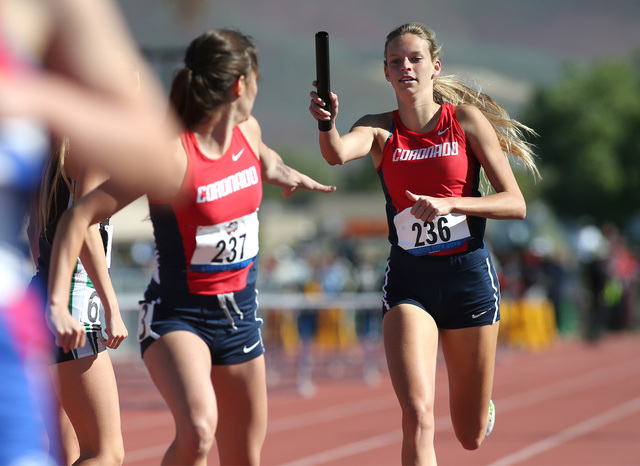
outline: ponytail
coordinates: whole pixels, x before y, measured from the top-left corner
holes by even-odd
[[[241,76],[249,77],[251,71],[259,75],[257,49],[257,44],[251,36],[247,36],[232,28],[209,30],[193,40],[185,51],[184,66],[174,73],[169,96],[170,103],[185,127],[191,128],[212,113],[220,106],[230,101],[229,89],[235,80]]]
[[[492,125],[497,135],[502,150],[507,156],[518,159],[537,179],[541,178],[535,163],[535,156],[532,145],[526,139],[526,135],[538,136],[536,132],[527,126],[511,118],[507,111],[490,96],[461,82],[457,76],[436,76],[434,80],[434,101],[440,105],[445,104],[459,105],[466,104],[476,106],[489,121]]]

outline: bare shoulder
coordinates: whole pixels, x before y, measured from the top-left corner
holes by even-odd
[[[480,124],[487,121],[486,118],[478,108],[472,105],[466,104],[454,106],[454,113],[456,118],[465,132],[474,130]]]
[[[261,128],[256,118],[250,115],[249,118],[245,120],[238,124],[238,128],[240,129],[247,140],[252,147],[257,153],[257,149],[262,139],[261,132]]]
[[[458,120],[464,119],[465,120],[471,119],[478,118],[483,116],[481,111],[476,106],[468,104],[463,104],[461,105],[454,105],[454,111],[455,115]]]
[[[393,112],[386,112],[378,114],[369,114],[362,117],[354,124],[351,130],[352,134],[361,133],[365,133],[366,143],[371,145],[368,149],[371,155],[375,166],[378,167],[382,160],[383,150],[385,144],[389,137],[390,132],[393,126]]]
[[[384,112],[386,113],[374,114],[369,114],[365,115],[358,120],[356,122],[353,126],[353,128],[360,127],[368,127],[378,131],[380,129],[388,131],[391,127],[393,120],[392,112]]]
[[[250,115],[247,119],[239,123],[238,125],[243,132],[248,135],[249,134],[257,132],[260,133],[260,126],[257,120],[254,116]]]
[[[386,113],[374,114],[369,114],[362,117],[355,123],[351,129],[352,134],[353,133],[361,131],[368,133],[368,137],[372,137],[374,142],[371,149],[375,159],[378,154],[381,157],[383,147],[388,138],[393,125],[393,116],[392,112],[384,112]]]

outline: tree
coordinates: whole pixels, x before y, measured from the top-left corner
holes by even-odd
[[[569,66],[560,80],[549,86],[537,88],[526,110],[524,121],[541,135],[532,142],[536,145],[543,179],[538,185],[542,192],[542,197],[563,217],[573,219],[586,215],[598,222],[612,221],[621,226],[640,205],[640,53],[635,61],[607,60],[584,66]]]

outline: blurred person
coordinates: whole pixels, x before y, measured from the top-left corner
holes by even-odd
[[[608,239],[597,226],[588,223],[579,230],[576,242],[578,256],[581,262],[583,277],[588,298],[586,316],[584,324],[584,337],[589,342],[596,342],[600,340],[607,330],[610,314],[610,307],[607,302],[606,295],[607,284],[610,280],[610,273],[608,265],[608,260],[610,253],[610,244]]]
[[[365,309],[360,309],[356,311],[356,326],[357,334],[361,336],[364,348],[363,369],[364,380],[370,385],[377,385],[381,377],[379,373],[382,323],[379,317],[379,310],[376,306],[372,306]],[[363,257],[356,261],[357,265],[357,280],[359,293],[373,293],[381,287],[381,279],[384,269],[381,264],[376,264],[373,260]]]
[[[608,239],[610,247],[610,252],[608,260],[608,268],[610,277],[605,288],[605,299],[611,308],[611,315],[608,323],[610,330],[619,331],[634,328],[633,313],[635,287],[638,274],[638,260],[628,246],[625,237],[621,235],[615,224],[606,224],[602,229],[604,234]]]
[[[157,252],[156,268],[140,306],[138,338],[144,363],[174,417],[177,432],[163,459],[163,464],[205,464],[215,436],[221,464],[258,464],[266,432],[267,408],[264,351],[260,332],[261,320],[257,315],[258,210],[262,196],[262,181],[281,186],[285,198],[302,189],[330,192],[336,188],[323,185],[285,165],[280,156],[262,141],[260,126],[251,113],[257,93],[258,63],[256,41],[233,28],[207,31],[192,41],[186,51],[183,67],[174,74],[169,100],[185,126],[172,142],[173,157],[157,160],[166,176],[158,179],[155,187],[147,193]],[[53,315],[66,312],[59,304],[69,290],[69,279],[87,227],[114,213],[135,199],[137,186],[129,188],[113,177],[74,204],[59,222],[52,255],[50,291]]]
[[[318,134],[322,154],[329,164],[342,164],[371,154],[385,194],[391,248],[383,288],[383,335],[387,360],[392,382],[402,410],[403,443],[401,456],[403,464],[435,464],[434,433],[434,406],[435,374],[439,336],[448,371],[451,417],[456,436],[465,449],[477,449],[493,428],[495,409],[491,399],[499,319],[499,283],[488,251],[483,241],[486,219],[523,219],[526,213],[526,205],[505,153],[516,156],[537,175],[530,147],[522,137],[528,128],[509,118],[506,112],[488,96],[472,89],[452,78],[441,76],[440,50],[433,33],[422,24],[412,23],[395,28],[386,38],[384,53],[384,74],[395,91],[398,108],[391,112],[365,116],[358,120],[347,134],[340,135],[335,125],[339,102],[335,93],[330,94],[332,112],[327,111],[317,92],[311,91],[310,112],[315,119],[333,122],[331,130]],[[482,197],[478,188],[482,168],[496,193]]]
[[[49,155],[49,134],[71,136],[83,156],[93,163],[108,166],[123,174],[128,173],[128,167],[147,157],[164,157],[166,131],[153,119],[164,105],[161,87],[145,68],[141,71],[148,80],[147,91],[133,99],[123,89],[121,76],[115,72],[118,52],[134,57],[137,53],[117,9],[109,0],[86,2],[82,0],[51,1],[47,0],[0,0],[0,165],[2,169],[0,176],[0,371],[10,383],[2,383],[0,390],[0,464],[41,464],[63,461],[58,451],[59,441],[54,428],[51,439],[47,440],[44,426],[50,422],[54,403],[48,377],[44,377],[51,358],[48,333],[42,317],[42,299],[27,287],[32,271],[23,239],[24,219],[31,199],[37,190],[43,168]],[[85,338],[84,329],[72,318],[70,324],[80,339]],[[150,168],[148,178],[139,177],[141,183],[153,179]]]
[[[323,290],[321,284],[314,278],[310,278],[302,287],[302,292],[310,303],[315,304],[308,307],[303,307],[295,312],[299,345],[296,358],[296,387],[299,394],[305,397],[311,397],[315,395],[317,389],[313,381],[313,368],[314,364],[313,345],[313,341],[317,334],[320,309],[316,305],[318,300],[322,299]]]
[[[61,451],[65,464],[79,464],[97,461],[101,464],[121,464],[124,457],[124,446],[121,432],[119,404],[115,374],[107,348],[116,349],[128,335],[109,275],[112,244],[112,229],[107,218],[100,223],[89,228],[82,251],[72,276],[72,290],[68,305],[71,316],[83,326],[87,335],[83,346],[66,352],[59,348],[54,351],[54,364],[51,371],[57,386],[58,397],[61,404],[59,411],[59,424],[61,436]],[[72,153],[69,139],[60,136],[55,142],[41,183],[39,195],[35,200],[27,230],[37,271],[31,284],[46,295],[49,273],[49,261],[57,223],[61,215],[75,200],[93,189],[107,179],[106,173],[87,164],[83,157]],[[121,54],[117,71],[126,77],[132,95],[141,92],[138,65],[129,57]],[[49,323],[55,335],[66,321]],[[105,321],[101,322],[101,306],[104,306]]]
[[[59,348],[55,350],[53,372],[61,405],[60,416],[60,427],[65,464],[79,464],[95,462],[102,464],[121,464],[125,455],[120,424],[119,403],[115,375],[109,354],[105,351],[107,347],[116,349],[128,335],[109,275],[109,266],[112,238],[108,220],[89,228],[82,251],[73,272],[71,292],[68,302],[68,313],[84,327],[86,336],[84,345],[66,352]],[[40,195],[34,206],[28,230],[37,272],[32,281],[32,286],[46,291],[49,275],[49,261],[57,224],[61,215],[73,202],[106,180],[105,174],[85,166],[81,157],[71,154],[69,140],[63,138],[57,143],[41,184]],[[55,335],[65,322],[53,321],[49,323]],[[104,305],[104,329],[107,337],[103,338],[103,326],[100,309]]]
[[[31,271],[26,251],[22,243],[24,220],[30,197],[36,190],[41,169],[46,160],[48,139],[44,128],[36,122],[26,118],[0,118],[0,219],[0,373],[4,379],[0,387],[0,464],[46,464],[57,460],[56,454],[50,459],[45,427],[51,420],[53,405],[48,378],[43,375],[49,358],[47,332],[44,324],[40,297],[26,290]],[[19,38],[13,38],[6,27],[8,2],[0,2],[0,80],[15,79],[26,69],[35,67],[37,58]],[[4,99],[0,99],[0,112],[4,106]]]
[[[119,10],[110,0],[97,0],[89,4],[80,0],[53,1],[37,0],[1,0],[0,7],[3,24],[2,34],[5,44],[3,71],[0,75],[0,117],[7,121],[13,118],[28,118],[53,135],[68,137],[82,157],[124,181],[136,182],[142,187],[152,185],[156,176],[151,160],[166,156],[167,131],[160,126],[177,126],[174,118],[161,119],[167,103],[162,87],[144,61],[127,31]],[[138,71],[143,87],[137,92],[132,92],[128,76],[121,72],[123,54],[139,65]]]

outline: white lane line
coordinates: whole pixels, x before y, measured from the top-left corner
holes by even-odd
[[[498,412],[506,412],[515,410],[528,405],[539,403],[560,395],[577,392],[589,386],[594,386],[610,381],[614,377],[623,375],[628,376],[630,368],[635,373],[638,368],[637,360],[625,362],[550,385],[499,400]],[[365,412],[373,412],[378,409],[386,409],[390,406],[398,404],[394,395],[388,395],[371,398],[354,403],[347,403],[330,408],[309,413],[269,421],[267,434],[291,430],[307,425],[313,425],[319,421],[326,422]],[[391,444],[397,440],[391,440],[394,436],[401,435],[401,430],[394,430],[383,434],[339,447],[294,461],[289,464],[312,464],[315,458],[325,454],[331,457],[326,461],[340,459],[355,454]],[[129,462],[152,458],[164,452],[169,445],[161,445],[126,452],[126,458]],[[449,415],[436,420],[436,431],[441,431],[452,427]],[[154,418],[153,425],[160,425],[173,424],[173,419],[169,416],[163,420],[157,418],[160,413],[144,416]],[[144,422],[136,422],[135,425],[123,426],[123,430],[130,431],[145,428]],[[372,409],[364,409],[365,405],[370,405]],[[126,423],[134,424],[132,419]]]
[[[640,411],[640,397],[638,397],[575,425],[558,433],[504,457],[491,464],[490,466],[500,466],[511,465],[531,458],[541,453],[549,450],[603,426],[633,414]]]
[[[314,425],[363,414],[379,411],[393,407],[398,406],[397,400],[393,394],[390,394],[373,398],[362,399],[356,402],[350,402],[321,409],[314,411],[279,419],[270,420],[267,427],[267,435],[273,433],[281,432],[298,428],[303,426]]]
[[[321,422],[328,422],[387,409],[399,405],[393,393],[364,399],[354,402],[345,403],[327,408],[274,420],[269,422],[267,435],[296,429],[300,427],[317,424]],[[168,411],[164,413],[156,413],[140,416],[127,421],[125,433],[137,430],[148,429],[150,424],[156,427],[163,425],[173,425],[173,419]],[[164,454],[169,444],[163,443],[162,445],[158,445],[126,451],[125,461],[129,462],[146,460]]]
[[[280,466],[299,466],[329,462],[345,458],[356,454],[373,450],[393,444],[402,442],[402,431],[398,429],[396,430],[365,439],[311,455],[286,463]],[[441,431],[452,427],[451,421],[449,416],[445,416],[435,420],[436,431]]]
[[[306,466],[314,464],[318,464],[336,460],[389,445],[398,442],[402,442],[402,434],[401,430],[396,430],[391,432],[386,433],[359,441],[344,445],[340,447],[325,451],[286,463],[280,466]]]
[[[611,382],[614,378],[623,377],[629,377],[634,373],[640,375],[640,366],[636,359],[626,361],[594,371],[588,372],[580,376],[571,376],[567,379],[508,397],[498,399],[500,412],[507,412],[519,409],[525,406],[539,403],[560,396],[578,392],[585,389]]]
[[[632,372],[637,372],[638,365],[636,360],[625,362],[596,371],[590,372],[586,374],[519,394],[499,401],[498,412],[513,411],[525,406],[542,402],[555,397],[578,392],[590,386],[595,386],[610,382],[614,377],[629,376],[630,366]],[[339,460],[355,454],[376,449],[402,440],[402,435],[400,429],[389,432],[338,447],[295,460],[285,465],[306,465]],[[441,431],[451,428],[452,424],[449,416],[444,416],[435,420],[436,431]]]

